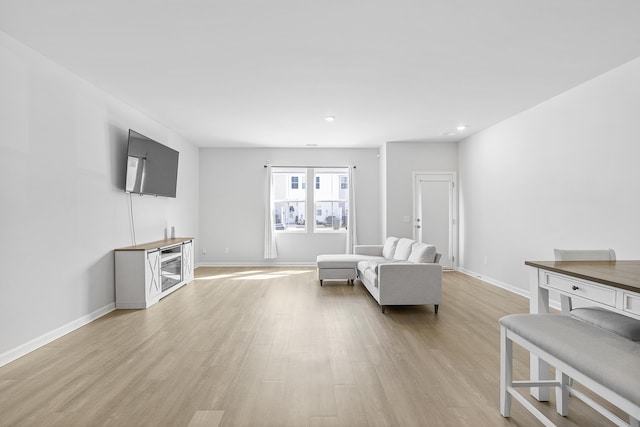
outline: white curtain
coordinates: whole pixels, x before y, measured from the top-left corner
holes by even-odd
[[[349,208],[347,229],[346,248],[346,253],[349,254],[353,253],[353,246],[358,244],[357,236],[356,217],[356,208],[355,185],[355,167],[349,165]]]
[[[277,250],[275,238],[275,233],[274,218],[272,212],[273,190],[271,166],[268,165],[265,169],[266,173],[265,182],[265,219],[264,242],[264,259],[273,259],[277,258]]]

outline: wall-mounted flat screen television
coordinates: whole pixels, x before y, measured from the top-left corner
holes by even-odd
[[[169,197],[176,197],[179,152],[130,129],[129,132],[125,192],[137,194],[144,194]]]

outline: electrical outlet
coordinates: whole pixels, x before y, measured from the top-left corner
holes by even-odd
[[[230,253],[230,249],[229,247],[225,247],[224,250],[225,254],[229,254]]]
[[[206,248],[202,248],[202,253],[204,256],[207,252],[207,249]]]

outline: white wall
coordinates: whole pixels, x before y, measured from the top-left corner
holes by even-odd
[[[311,148],[291,149],[247,148],[200,148],[200,249],[207,249],[207,254],[198,253],[198,263],[203,264],[248,265],[314,263],[317,255],[321,253],[343,253],[346,245],[344,234],[319,234],[277,233],[278,258],[268,262],[263,259],[264,235],[264,194],[266,170],[264,166],[266,160],[277,166],[340,166],[355,165],[356,201],[359,244],[372,244],[380,242],[380,214],[378,149],[331,149]],[[225,247],[230,249],[228,254],[224,252]]]
[[[461,219],[460,238],[460,266],[466,270],[520,289],[527,289],[528,281],[524,260],[549,260],[553,258],[552,248],[614,248],[619,259],[640,259],[640,166],[640,145],[637,126],[640,109],[640,59],[637,59],[465,140],[459,144],[459,166]]]
[[[458,163],[458,144],[449,142],[390,142],[385,144],[386,148],[385,158],[386,162],[386,235],[391,236],[413,238],[415,218],[413,202],[413,172],[428,172],[457,171]],[[405,216],[409,217],[409,222],[402,221]]]
[[[138,243],[162,239],[165,225],[175,225],[178,235],[197,236],[198,230],[198,149],[156,122],[51,62],[0,32],[0,231],[4,244],[0,246],[1,277],[0,282],[0,365],[69,329],[112,309],[114,302],[114,248],[131,245],[129,197],[123,192],[126,161],[127,131],[132,128],[180,151],[177,199],[133,196],[133,209]]]

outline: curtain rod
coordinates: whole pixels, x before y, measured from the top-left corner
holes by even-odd
[[[297,165],[270,165],[265,164],[263,168],[267,168],[269,166],[277,168],[350,168],[351,166],[320,166],[305,165],[301,166]],[[356,166],[355,165],[351,167],[353,167],[355,170]]]

